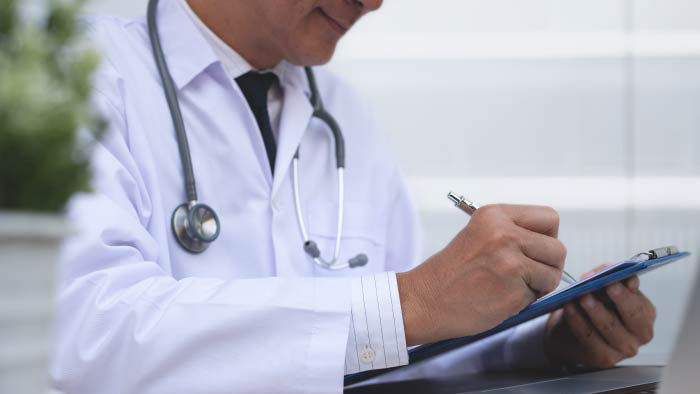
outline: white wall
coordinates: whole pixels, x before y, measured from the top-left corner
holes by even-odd
[[[331,67],[354,83],[374,105],[377,116],[391,139],[424,216],[427,253],[441,247],[467,221],[443,199],[449,189],[468,194],[481,203],[505,201],[554,205],[562,212],[562,238],[569,247],[568,270],[580,274],[601,262],[620,259],[647,248],[671,244],[700,253],[700,93],[700,1],[687,0],[442,0],[433,3],[418,0],[386,0],[383,9],[363,21],[341,44]],[[659,308],[656,340],[642,351],[638,362],[669,352],[682,309],[678,307],[687,291],[690,274],[698,259],[645,276],[642,284]],[[129,15],[141,14],[147,5],[145,0],[94,0],[91,9]]]

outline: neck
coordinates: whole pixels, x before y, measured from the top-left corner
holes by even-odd
[[[282,61],[283,57],[270,39],[271,35],[261,28],[256,18],[249,16],[257,14],[255,10],[251,8],[257,0],[232,1],[228,0],[186,0],[192,9],[208,28],[232,48],[257,70],[264,70],[272,68]]]

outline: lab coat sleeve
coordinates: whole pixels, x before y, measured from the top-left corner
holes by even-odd
[[[154,239],[151,217],[151,203],[138,170],[130,155],[127,140],[120,131],[125,125],[118,105],[99,92],[96,105],[112,122],[113,128],[96,146],[94,162],[95,193],[78,197],[70,204],[69,215],[74,231],[66,242],[60,264],[60,278],[57,291],[56,343],[50,373],[54,388],[67,393],[271,393],[326,393],[341,392],[350,315],[350,280],[343,278],[275,278],[228,280],[194,277],[176,280],[162,261],[164,250]]]

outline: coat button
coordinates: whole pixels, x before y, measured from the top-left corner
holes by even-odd
[[[360,361],[365,364],[371,364],[375,359],[376,355],[374,350],[368,346],[364,346],[366,347],[360,352]]]

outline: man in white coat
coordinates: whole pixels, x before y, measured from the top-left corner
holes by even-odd
[[[111,125],[94,152],[94,193],[77,196],[68,208],[76,230],[64,247],[58,293],[57,341],[51,373],[54,387],[68,393],[341,393],[344,374],[407,364],[407,346],[484,332],[557,286],[564,266],[565,248],[557,239],[558,217],[554,210],[542,207],[497,205],[482,207],[450,244],[424,262],[419,262],[419,226],[402,177],[366,104],[340,79],[319,69],[318,86],[326,107],[346,134],[345,217],[341,261],[363,252],[369,258],[366,266],[340,271],[325,270],[314,264],[304,249],[295,212],[291,164],[296,149],[300,152],[300,199],[307,225],[322,254],[332,253],[336,231],[336,180],[334,146],[326,125],[312,118],[308,84],[302,66],[320,65],[330,60],[338,40],[363,15],[380,7],[380,0],[161,0],[158,25],[186,125],[200,200],[217,209],[221,223],[220,237],[202,254],[190,254],[179,245],[170,227],[171,212],[185,200],[182,168],[173,126],[154,63],[145,20],[98,17],[90,22],[91,32],[105,59],[96,80],[95,105]],[[616,311],[592,297],[476,345],[450,358],[452,367],[476,370],[534,367],[547,368],[576,364],[606,368],[631,355],[652,337],[654,310],[635,278],[607,289]],[[253,106],[251,96],[264,97],[268,106]]]

